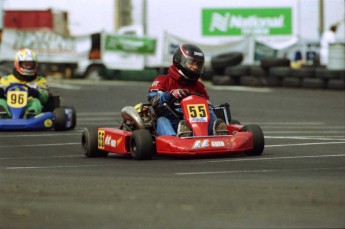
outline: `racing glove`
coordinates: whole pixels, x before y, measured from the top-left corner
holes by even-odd
[[[36,89],[28,87],[28,95],[34,97],[34,98],[38,98],[39,96],[39,91]]]
[[[5,92],[3,88],[0,88],[0,98],[5,98]]]
[[[171,90],[170,93],[172,96],[179,100],[183,99],[184,98],[189,95],[189,91],[185,89],[173,89],[175,90]]]

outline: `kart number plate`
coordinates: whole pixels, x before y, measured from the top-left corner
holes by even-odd
[[[208,117],[207,112],[207,110],[205,104],[193,104],[191,105],[187,105],[188,117],[191,123],[192,122],[207,122]]]
[[[98,149],[104,149],[104,143],[105,131],[103,130],[98,130]]]
[[[7,101],[8,105],[12,107],[17,108],[25,107],[27,104],[27,92],[25,91],[9,91],[7,94]]]

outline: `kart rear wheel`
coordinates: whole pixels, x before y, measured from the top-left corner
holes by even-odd
[[[132,157],[137,160],[148,160],[152,158],[153,146],[153,142],[151,134],[148,130],[144,129],[137,129],[139,130],[134,130],[132,135],[130,139],[130,149]]]
[[[66,122],[67,120],[64,108],[60,107],[55,109],[54,110],[53,114],[54,112],[55,124],[54,129],[57,131],[61,131],[66,130]]]
[[[67,127],[67,130],[71,130],[75,128],[76,124],[76,111],[74,107],[70,107],[64,106],[62,108],[66,109],[70,109],[71,110],[71,114],[70,112],[71,116],[69,117],[70,119],[70,125],[71,126]]]
[[[86,157],[106,157],[108,154],[108,152],[102,151],[98,149],[98,128],[96,127],[92,127],[94,128],[85,128],[82,133],[81,143],[83,152]]]
[[[76,122],[76,111],[74,107],[70,107],[70,108],[72,111],[72,117],[71,121],[72,123],[70,127],[68,129],[70,130],[75,128],[77,120]]]
[[[246,125],[242,128],[241,132],[251,132],[253,135],[253,149],[244,153],[247,155],[254,156],[258,156],[262,154],[263,152],[265,143],[264,142],[264,135],[262,130],[260,126],[256,125]]]

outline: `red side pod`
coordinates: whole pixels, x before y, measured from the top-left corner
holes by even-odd
[[[132,132],[126,131],[121,130],[113,128],[99,128],[98,131],[98,149],[112,153],[123,154],[129,154],[128,143],[129,140],[132,135]]]
[[[194,156],[199,155],[211,155],[228,154],[241,153],[245,151],[253,148],[253,138],[251,132],[239,132],[235,134],[230,136],[229,135],[223,136],[207,136],[201,137],[181,138],[173,136],[158,136],[156,139],[156,151],[158,155]]]

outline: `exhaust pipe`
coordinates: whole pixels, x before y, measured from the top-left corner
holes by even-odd
[[[133,122],[138,129],[145,129],[145,125],[143,121],[134,107],[130,106],[125,106],[127,107],[122,108],[121,113],[122,116],[125,121],[129,121]]]

